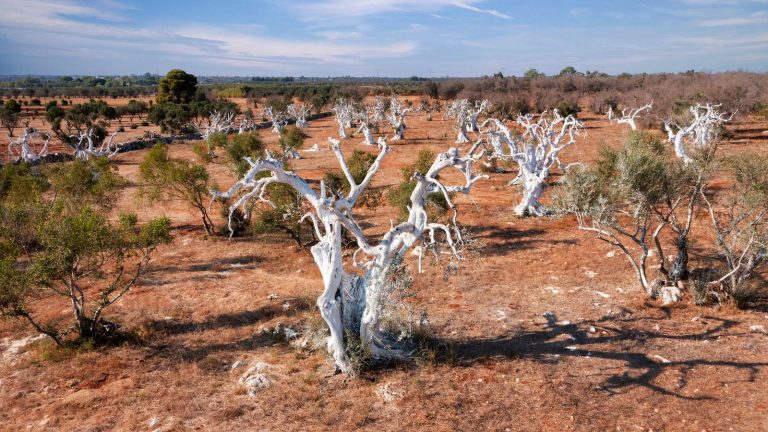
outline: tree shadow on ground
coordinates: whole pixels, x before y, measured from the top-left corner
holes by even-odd
[[[173,283],[201,281],[213,278],[223,278],[231,273],[229,272],[255,269],[258,264],[264,261],[262,257],[253,254],[238,256],[198,261],[192,261],[185,258],[186,264],[166,264],[159,266],[149,267],[142,277],[142,284],[146,286],[160,286]],[[192,274],[192,276],[181,278],[168,277],[171,275],[180,275]]]
[[[183,322],[172,320],[153,320],[145,325],[159,342],[155,344],[150,344],[156,354],[165,357],[180,358],[185,361],[200,361],[212,355],[234,351],[250,350],[284,341],[284,335],[271,330],[260,331],[246,338],[227,342],[217,342],[196,346],[190,346],[183,342],[176,343],[168,338],[176,335],[199,334],[206,332],[227,329],[243,328],[266,322],[278,317],[288,318],[297,316],[307,311],[314,309],[314,301],[303,297],[289,297],[277,299],[271,303],[254,310],[249,310],[236,313],[224,313],[217,315],[212,315],[203,321],[195,322]]]
[[[517,229],[510,227],[503,227],[478,225],[476,226],[465,226],[471,233],[472,238],[488,243],[482,250],[482,255],[495,256],[505,256],[512,252],[529,249],[533,249],[542,244],[576,244],[578,240],[572,239],[559,240],[557,239],[546,239],[536,238],[546,235],[547,231],[540,229]]]
[[[761,368],[768,367],[768,362],[745,362],[700,358],[690,358],[683,360],[669,360],[657,355],[652,355],[632,348],[649,340],[690,341],[703,341],[723,336],[735,336],[739,334],[726,332],[740,322],[713,317],[701,317],[719,325],[699,333],[668,334],[659,330],[652,331],[620,328],[621,324],[650,320],[665,322],[664,318],[643,317],[629,318],[604,317],[598,320],[575,323],[559,323],[555,314],[546,314],[547,324],[540,330],[525,330],[517,334],[484,339],[464,340],[454,340],[435,338],[426,339],[421,343],[422,349],[431,350],[432,357],[439,363],[449,363],[466,366],[501,358],[531,359],[541,363],[555,365],[567,358],[593,358],[619,362],[623,364],[618,373],[608,373],[600,388],[611,394],[638,387],[645,388],[659,394],[694,400],[712,399],[706,396],[688,396],[679,392],[686,386],[688,373],[698,366],[711,366],[719,368],[732,368],[747,371],[746,381],[754,382]],[[663,372],[677,370],[681,375],[680,384],[673,388],[667,388],[655,382]],[[604,370],[614,370],[613,366]]]

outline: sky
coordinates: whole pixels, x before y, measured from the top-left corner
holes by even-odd
[[[746,70],[768,72],[768,0],[649,0],[645,1],[589,0],[576,1],[556,0],[378,0],[235,0],[231,1],[161,0],[0,0],[0,74],[87,75],[162,74],[175,67],[197,75],[304,76],[470,77],[496,73],[520,76],[531,67],[551,75],[570,65],[579,70],[612,73]]]

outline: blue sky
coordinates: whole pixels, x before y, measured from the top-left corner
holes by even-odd
[[[664,0],[630,1],[586,0],[582,1],[400,0],[241,0],[229,1],[165,0],[0,0],[0,74],[100,74],[161,73],[177,66],[197,75],[364,76],[475,76],[497,72],[519,75],[531,68],[554,74],[569,64],[581,71],[596,70],[614,74],[625,72],[673,72],[691,69],[714,71],[742,69],[768,71],[768,0]]]

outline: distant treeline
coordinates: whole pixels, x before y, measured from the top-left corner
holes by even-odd
[[[524,77],[505,77],[499,74],[478,79],[449,80],[438,85],[438,96],[445,99],[463,98],[474,99],[489,98],[493,103],[498,115],[506,113],[513,115],[519,112],[538,112],[555,107],[565,110],[575,110],[585,107],[596,113],[605,113],[610,108],[639,107],[653,100],[653,112],[655,117],[668,116],[685,110],[692,104],[709,102],[722,104],[723,110],[745,114],[752,113],[768,116],[768,74],[745,72],[705,73],[692,71],[676,74],[625,74],[614,76],[593,72],[583,74],[573,70],[556,76],[545,76],[530,70]]]
[[[569,66],[556,76],[547,76],[532,69],[520,77],[497,74],[476,78],[373,78],[337,77],[333,78],[283,77],[200,77],[199,91],[209,99],[239,97],[255,99],[261,98],[290,100],[297,99],[317,107],[325,106],[338,97],[361,98],[368,95],[414,95],[446,100],[461,98],[475,99],[488,98],[494,103],[495,114],[500,116],[531,112],[557,107],[562,111],[575,112],[584,107],[601,114],[611,107],[615,109],[642,105],[653,100],[656,116],[666,116],[697,102],[721,103],[726,110],[768,115],[768,74],[741,72],[709,73],[692,71],[675,74],[624,74],[613,76],[597,72],[582,73]],[[155,95],[160,76],[145,74],[119,77],[17,77],[13,80],[0,81],[0,95],[7,97],[134,97]]]

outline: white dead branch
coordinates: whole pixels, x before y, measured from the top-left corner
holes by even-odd
[[[636,119],[643,111],[649,111],[652,109],[653,101],[641,107],[630,109],[628,113],[626,109],[622,109],[621,113],[621,117],[616,117],[611,106],[609,109],[608,114],[608,119],[611,124],[615,123],[618,124],[627,124],[632,131],[637,130],[637,126]]]
[[[375,122],[378,115],[380,107],[376,104],[370,105],[366,104],[358,107],[354,112],[354,118],[360,125],[355,133],[362,133],[364,138],[363,142],[361,144],[374,146],[377,145],[376,141],[373,136],[372,130],[375,126]]]
[[[523,185],[523,198],[514,211],[517,216],[540,216],[546,214],[546,209],[538,202],[551,171],[555,164],[562,169],[568,168],[560,161],[559,156],[562,151],[576,143],[576,137],[582,133],[584,124],[571,115],[563,118],[556,109],[551,112],[546,111],[539,116],[538,120],[531,114],[518,116],[516,121],[525,131],[520,138],[513,137],[509,129],[499,119],[488,119],[483,126],[490,123],[493,127],[484,131],[493,150],[493,156],[503,160],[514,160],[518,166],[518,176],[512,183]]]
[[[228,113],[224,113],[217,111],[211,111],[204,127],[196,122],[193,125],[200,135],[206,140],[214,133],[227,133],[234,127],[234,113],[230,112]]]
[[[673,144],[677,157],[682,159],[686,164],[690,163],[692,160],[688,153],[687,147],[701,148],[710,145],[717,138],[718,128],[723,124],[730,121],[736,113],[728,114],[717,111],[721,105],[709,103],[705,105],[697,104],[689,109],[691,116],[690,124],[683,126],[674,123],[669,120],[665,121],[664,126],[668,134],[669,141]]]
[[[106,157],[111,158],[116,155],[119,149],[119,145],[113,145],[113,141],[118,132],[115,132],[103,141],[102,145],[97,148],[95,144],[96,137],[93,126],[85,132],[81,132],[77,135],[69,136],[74,144],[70,144],[74,150],[74,155],[76,159],[87,160],[93,157]]]
[[[295,120],[296,127],[301,128],[307,128],[308,126],[307,116],[309,115],[310,109],[306,105],[302,105],[290,104],[287,108],[287,112],[289,116]]]
[[[335,119],[338,125],[339,131],[339,137],[344,139],[352,137],[348,134],[347,129],[353,127],[354,111],[354,107],[350,100],[343,98],[339,98],[332,109],[335,115]]]
[[[48,144],[51,137],[47,134],[43,134],[43,145],[39,152],[35,150],[34,138],[40,136],[40,132],[32,128],[25,128],[23,135],[15,140],[10,140],[8,148],[10,154],[19,156],[21,161],[28,162],[35,162],[48,153]]]
[[[403,106],[394,94],[390,100],[389,121],[394,131],[391,141],[396,141],[404,139],[405,128],[407,127],[405,119],[407,114],[411,111],[411,108],[403,108]]]
[[[275,111],[270,105],[264,109],[264,116],[269,119],[272,125],[271,131],[276,135],[280,136],[280,129],[284,127],[287,123],[286,113],[281,111]]]
[[[324,290],[316,302],[330,330],[328,345],[338,371],[351,373],[351,364],[346,350],[349,337],[359,337],[374,359],[398,358],[404,355],[385,335],[380,326],[380,315],[392,283],[387,277],[391,268],[402,260],[407,251],[418,246],[421,251],[437,246],[437,233],[445,237],[452,255],[457,258],[462,238],[455,225],[456,209],[451,197],[454,193],[469,193],[474,183],[485,176],[475,176],[472,169],[473,163],[483,154],[472,156],[478,146],[474,146],[466,156],[460,156],[458,149],[453,148],[438,155],[425,175],[414,173],[413,180],[417,183],[411,198],[408,220],[393,227],[377,242],[370,240],[355,220],[353,207],[380,168],[382,161],[390,149],[382,139],[379,153],[363,180],[359,184],[354,180],[340,147],[340,141],[330,138],[331,147],[350,186],[349,193],[341,197],[330,194],[321,180],[319,191],[314,189],[305,180],[293,172],[285,170],[283,162],[269,157],[259,160],[246,159],[251,167],[245,176],[224,193],[213,192],[214,198],[234,200],[229,213],[255,199],[269,203],[268,186],[274,183],[282,183],[290,186],[307,201],[313,210],[303,217],[312,223],[318,242],[310,250],[322,276]],[[429,222],[425,208],[427,198],[433,194],[442,194],[454,211],[453,225]],[[358,249],[352,256],[352,264],[364,270],[362,275],[346,271],[343,262],[342,235],[345,230],[357,241]],[[441,171],[455,168],[463,176],[463,184],[452,186],[443,184]]]

